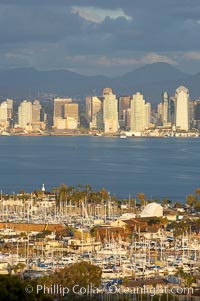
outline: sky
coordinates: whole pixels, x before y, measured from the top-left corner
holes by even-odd
[[[66,69],[86,75],[93,75],[100,74],[110,76],[118,76],[147,64],[158,62],[165,62],[173,65],[184,72],[193,74],[200,71],[200,0],[76,0],[0,0],[0,69],[28,67],[33,67],[41,70]]]

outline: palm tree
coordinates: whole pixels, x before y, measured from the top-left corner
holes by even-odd
[[[140,202],[140,206],[142,207],[146,205],[146,200],[145,202],[146,197],[144,193],[138,193],[137,195],[137,199],[138,198]]]
[[[194,195],[190,194],[186,197],[186,204],[190,206],[191,209],[194,205],[195,203],[195,201],[196,199]]]
[[[64,208],[66,208],[67,202],[68,193],[68,189],[66,185],[65,184],[61,184],[60,188],[59,189],[59,201],[60,209],[62,208],[61,212],[62,210],[64,213]]]

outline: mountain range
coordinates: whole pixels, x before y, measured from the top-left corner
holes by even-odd
[[[27,99],[37,97],[41,94],[46,93],[51,93],[58,96],[70,96],[83,99],[88,95],[101,95],[103,87],[112,87],[115,94],[120,95],[132,95],[138,91],[142,93],[145,99],[155,104],[161,101],[162,92],[167,90],[171,97],[173,96],[177,86],[184,85],[190,90],[190,99],[200,98],[200,73],[193,75],[182,72],[175,67],[166,63],[160,62],[143,66],[124,75],[111,78],[104,76],[87,76],[66,70],[41,71],[33,68],[21,68],[4,70],[0,71],[0,92],[1,98],[9,97],[12,98],[20,98]]]

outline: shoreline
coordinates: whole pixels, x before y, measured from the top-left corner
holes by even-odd
[[[47,133],[43,134],[14,134],[4,135],[0,135],[0,137],[86,137],[105,138],[116,138],[121,139],[123,140],[124,138],[127,139],[133,139],[152,138],[159,138],[157,139],[168,138],[168,139],[175,138],[187,139],[196,138],[194,139],[200,138],[200,136],[147,136],[149,135],[141,136],[127,136],[123,138],[123,139],[119,136],[121,135],[104,135],[98,136],[100,135],[82,134],[71,134],[63,133],[59,134],[51,133]]]

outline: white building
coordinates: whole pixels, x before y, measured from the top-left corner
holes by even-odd
[[[103,129],[103,98],[95,96],[91,98],[91,116],[90,129]]]
[[[104,90],[103,111],[103,115],[104,131],[106,133],[113,133],[117,132],[119,127],[118,118],[118,101],[115,94],[112,93],[112,89],[111,88],[107,88],[105,89]],[[105,92],[106,90],[106,94]]]
[[[8,126],[8,106],[6,101],[5,101],[1,103],[0,106],[0,125],[5,127]]]
[[[20,105],[18,109],[18,123],[20,128],[26,128],[26,126],[32,123],[32,103],[25,100],[20,104]]]
[[[189,92],[187,88],[183,86],[180,86],[180,87],[176,89],[175,96],[176,102],[175,100],[176,116],[176,128],[187,131],[189,130]]]
[[[147,204],[143,210],[140,215],[142,217],[162,217],[163,215],[163,208],[160,204],[154,203],[151,203]]]
[[[134,132],[141,132],[145,130],[146,122],[146,118],[145,101],[143,95],[138,92],[133,96],[133,97],[131,101],[131,131]]]

